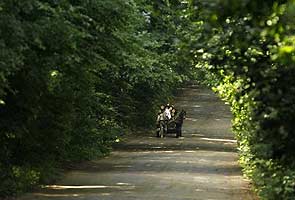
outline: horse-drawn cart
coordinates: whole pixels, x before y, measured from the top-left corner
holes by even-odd
[[[176,134],[176,137],[182,137],[182,127],[183,121],[185,118],[186,112],[183,110],[182,109],[179,113],[173,108],[175,111],[171,117],[169,118],[166,114],[165,116],[165,112],[159,112],[157,122],[157,129],[156,133],[157,137],[164,137],[168,134]]]

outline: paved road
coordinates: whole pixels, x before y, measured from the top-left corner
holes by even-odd
[[[183,107],[187,112],[187,118],[183,127],[183,138],[176,138],[169,136],[162,139],[146,134],[134,137],[126,138],[126,141],[118,145],[109,157],[81,164],[73,170],[65,174],[64,178],[55,185],[48,186],[40,191],[26,195],[18,200],[132,200],[251,200],[256,199],[249,190],[249,183],[243,179],[237,160],[236,143],[230,131],[230,123],[231,115],[228,107],[222,102],[209,90],[193,86],[187,88],[183,88],[175,103],[177,107]]]

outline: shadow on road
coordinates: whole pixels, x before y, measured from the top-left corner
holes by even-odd
[[[78,164],[71,169],[56,185],[49,185],[40,190],[22,197],[18,200],[144,200],[254,200],[255,198],[249,190],[249,183],[243,179],[238,163],[237,145],[230,130],[231,118],[229,107],[219,100],[210,90],[193,86],[181,89],[174,103],[177,108],[184,108],[187,112],[187,119],[183,125],[183,137],[178,139],[171,134],[164,138],[156,138],[154,133],[138,134],[131,136],[126,136],[121,143],[114,145],[114,151],[106,158]]]

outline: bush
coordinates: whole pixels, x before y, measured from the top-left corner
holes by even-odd
[[[295,144],[293,122],[295,118],[294,105],[295,89],[294,74],[294,25],[290,21],[295,12],[295,6],[294,1],[267,1],[262,3],[253,1],[243,2],[229,0],[212,4],[209,12],[213,17],[205,24],[212,29],[204,33],[205,43],[202,50],[202,55],[196,50],[197,61],[203,64],[205,70],[216,75],[212,81],[214,88],[226,102],[230,104],[233,115],[233,129],[237,138],[240,155],[240,162],[244,169],[245,174],[252,179],[257,192],[262,199],[294,199],[295,188],[294,173],[294,148]],[[207,19],[207,15],[202,18]]]
[[[178,35],[174,34],[178,26],[187,27],[187,21],[177,14],[183,3],[176,1],[173,8],[165,2],[127,1],[116,0],[102,1],[97,0],[81,1],[47,1],[39,0],[19,1],[3,0],[0,4],[0,29],[5,31],[0,31],[0,144],[1,148],[0,157],[1,180],[0,185],[1,195],[13,194],[29,189],[42,182],[52,182],[48,177],[54,175],[63,163],[90,159],[107,154],[110,150],[110,146],[117,138],[117,134],[127,129],[153,126],[156,104],[166,100],[176,86],[183,82],[190,74],[190,70],[181,70],[183,65],[188,63],[188,48],[180,46],[187,37],[183,37],[182,31],[178,30]],[[165,15],[157,16],[159,12],[168,13],[176,17],[167,19]]]

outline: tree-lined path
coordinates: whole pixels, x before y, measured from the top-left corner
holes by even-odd
[[[127,137],[125,141],[115,147],[111,155],[105,158],[81,164],[65,174],[64,178],[55,185],[47,186],[43,189],[34,193],[26,195],[18,200],[45,200],[49,199],[58,200],[130,200],[134,199],[143,200],[248,200],[255,199],[250,191],[248,182],[244,180],[237,162],[236,142],[233,138],[230,128],[231,115],[228,107],[215,96],[210,90],[193,86],[187,88],[183,88],[176,100],[176,107],[183,107],[187,112],[187,118],[183,127],[183,138],[178,139],[171,136],[161,139],[147,134],[138,136]]]
[[[0,7],[0,198],[12,197],[31,191],[39,185],[56,182],[59,168],[67,163],[81,163],[71,169],[55,186],[49,186],[24,198],[29,199],[195,199],[248,199],[248,183],[244,181],[237,163],[238,157],[243,168],[243,175],[248,177],[260,199],[273,200],[295,200],[295,78],[295,0],[252,1],[238,0],[156,0],[95,0],[79,1],[33,0],[27,1],[1,0]],[[180,139],[169,137],[160,140],[150,133],[141,134],[135,131],[116,147],[108,158],[97,160],[111,151],[110,147],[121,133],[130,130],[141,130],[154,126],[156,114],[161,103],[166,103],[176,89],[188,81],[202,83],[212,87],[229,106],[224,105],[210,90],[193,87],[184,89],[176,104],[188,110],[188,117],[184,125],[184,137]],[[229,127],[231,117],[233,133],[237,142],[233,138]],[[240,144],[238,156],[236,143]]]

